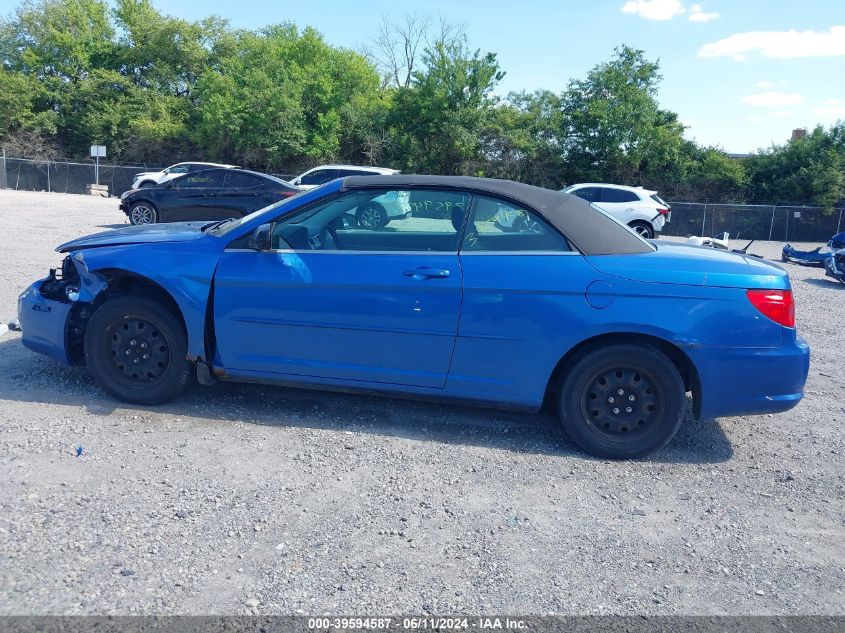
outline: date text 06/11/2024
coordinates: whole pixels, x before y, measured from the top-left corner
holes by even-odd
[[[371,630],[389,630],[393,629],[414,630],[465,630],[469,629],[484,630],[519,630],[529,628],[524,620],[494,617],[479,617],[475,618],[457,617],[408,617],[400,618],[364,617],[315,617],[308,619],[308,629],[327,630],[333,629],[348,630],[360,629]]]

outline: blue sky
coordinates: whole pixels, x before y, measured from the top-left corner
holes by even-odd
[[[317,0],[282,1],[180,0],[152,0],[161,12],[193,20],[213,13],[228,19],[234,27],[253,28],[287,20],[317,28],[331,44],[355,48],[368,44],[383,16],[400,22],[409,14],[443,15],[449,21],[465,23],[472,46],[497,53],[506,76],[497,92],[504,94],[512,90],[547,88],[559,93],[570,77],[582,77],[594,65],[610,58],[613,48],[623,43],[646,51],[648,58],[660,60],[664,80],[658,97],[663,107],[675,111],[688,126],[687,136],[707,145],[715,145],[732,152],[748,152],[787,140],[793,127],[812,127],[818,123],[828,125],[845,117],[845,0],[699,0],[566,0],[562,1],[438,0],[407,2],[400,0],[367,0],[360,2]],[[9,14],[18,3],[11,0],[0,0],[0,13]]]

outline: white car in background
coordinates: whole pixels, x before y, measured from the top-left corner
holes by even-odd
[[[579,183],[562,189],[563,192],[578,196],[618,219],[629,226],[643,237],[649,239],[655,238],[671,218],[671,207],[657,195],[657,192],[639,187],[601,183]]]
[[[409,192],[405,191],[391,192],[376,198],[358,208],[355,214],[358,226],[370,230],[377,230],[382,228],[392,220],[407,218],[411,213],[411,207],[409,199]],[[395,169],[365,166],[343,165],[322,165],[306,171],[289,182],[304,191],[310,190],[333,180],[350,176],[375,176],[394,175],[401,172]]]
[[[131,188],[134,189],[158,185],[184,174],[211,168],[234,168],[234,165],[210,163],[206,162],[186,162],[173,165],[160,171],[152,172],[144,172],[136,174]]]
[[[289,182],[294,185],[305,191],[309,190],[336,179],[351,176],[388,175],[393,175],[401,172],[395,169],[367,166],[343,165],[320,165],[304,172]]]

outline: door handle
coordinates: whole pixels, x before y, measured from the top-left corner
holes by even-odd
[[[448,278],[450,275],[450,271],[446,269],[434,269],[426,267],[419,267],[421,268],[406,270],[403,275],[407,277],[412,277],[416,279],[441,278]]]

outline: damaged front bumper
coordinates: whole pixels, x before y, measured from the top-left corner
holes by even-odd
[[[32,350],[52,357],[66,364],[70,364],[66,342],[66,327],[69,314],[73,305],[69,301],[65,302],[55,300],[44,297],[40,291],[41,285],[50,281],[49,277],[34,283],[21,294],[18,301],[18,319],[23,334],[22,341],[25,346]]]
[[[96,297],[106,286],[106,282],[97,275],[88,272],[80,255],[72,255],[65,258],[60,272],[53,269],[48,277],[35,282],[20,295],[18,302],[18,319],[22,333],[22,344],[34,351],[45,354],[66,364],[76,364],[82,362],[82,337],[84,326],[92,311],[92,304]]]
[[[839,250],[824,260],[825,275],[830,277],[842,283],[845,283],[845,250]]]

